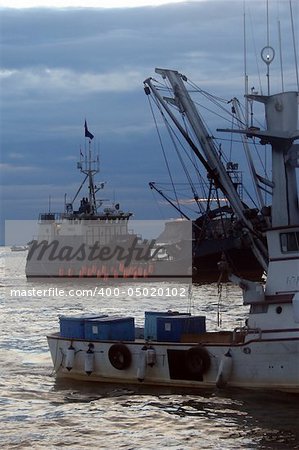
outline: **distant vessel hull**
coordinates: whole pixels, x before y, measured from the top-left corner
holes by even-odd
[[[11,249],[12,252],[20,252],[27,251],[29,247],[24,245],[25,246],[20,246],[14,245],[16,246],[12,246]]]

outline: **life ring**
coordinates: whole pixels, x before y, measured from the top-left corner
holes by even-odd
[[[117,369],[120,370],[124,370],[128,368],[131,364],[132,358],[131,353],[128,347],[123,344],[113,344],[110,348],[108,354],[109,360],[112,366]]]
[[[210,357],[208,352],[205,348],[198,346],[192,347],[186,352],[186,366],[188,370],[191,374],[201,376],[209,370],[211,363]]]

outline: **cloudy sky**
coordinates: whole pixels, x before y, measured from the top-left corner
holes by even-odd
[[[159,204],[148,187],[148,182],[168,179],[167,173],[148,103],[143,91],[143,80],[154,75],[155,67],[174,68],[185,74],[203,88],[229,99],[243,94],[243,26],[244,0],[172,1],[162,0],[52,1],[0,0],[1,26],[1,99],[1,180],[1,219],[35,219],[40,212],[47,211],[49,195],[52,211],[62,211],[65,193],[70,200],[82,181],[76,168],[80,147],[84,147],[84,120],[87,119],[89,130],[95,135],[94,144],[99,149],[101,162],[100,181],[107,181],[106,197],[118,200],[123,209],[133,211],[136,219],[158,219],[175,216],[174,212]],[[258,85],[257,70],[260,66],[262,80],[265,81],[265,68],[258,62],[260,49],[267,44],[266,2],[247,0],[244,7],[248,16],[248,71],[252,85]],[[296,90],[293,47],[291,42],[289,0],[269,0],[270,32],[270,44],[278,50],[277,21],[281,22],[284,51],[285,88]],[[299,14],[299,3],[293,1],[293,13],[296,20]],[[274,90],[280,90],[279,82],[274,76]],[[298,23],[295,23],[298,49]],[[273,66],[279,69],[278,58]]]

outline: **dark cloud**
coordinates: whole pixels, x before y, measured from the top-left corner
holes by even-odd
[[[205,1],[152,7],[121,9],[1,9],[1,112],[2,194],[3,216],[7,218],[35,218],[46,203],[49,193],[53,191],[53,205],[59,209],[65,192],[75,189],[78,175],[72,158],[79,154],[80,145],[84,145],[83,126],[85,117],[100,146],[103,176],[120,196],[124,206],[135,206],[137,219],[148,217],[157,210],[147,186],[147,182],[166,176],[152,120],[142,85],[144,79],[154,74],[154,67],[165,67],[178,69],[203,87],[229,98],[237,94],[242,96],[243,82],[243,1]],[[258,50],[266,44],[266,14],[264,2],[253,1],[250,5],[247,34],[251,43],[250,52],[255,46]],[[274,6],[271,11],[271,23],[276,23],[279,12],[284,30],[285,61],[289,62],[292,52],[289,23],[286,28],[288,2],[273,2]],[[255,55],[247,61],[251,73],[257,73]],[[259,84],[258,76],[251,82]],[[277,38],[272,37],[278,49]]]

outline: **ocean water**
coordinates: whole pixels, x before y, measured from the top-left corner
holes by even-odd
[[[26,252],[12,253],[9,248],[1,247],[0,252],[1,314],[0,345],[0,449],[54,449],[58,448],[81,449],[181,449],[299,449],[299,396],[276,392],[259,392],[248,390],[225,389],[199,390],[194,391],[147,388],[141,384],[126,387],[107,384],[56,381],[46,340],[46,335],[58,329],[58,315],[94,312],[136,316],[137,326],[141,321],[145,310],[176,310],[184,312],[192,308],[193,313],[206,315],[208,329],[225,329],[243,325],[247,309],[241,305],[241,296],[238,288],[226,284],[219,293],[216,285],[193,286],[191,299],[186,295],[169,296],[169,287],[179,287],[163,283],[152,285],[152,291],[146,292],[142,283],[129,285],[115,296],[104,290],[110,286],[97,280],[33,281],[27,282],[24,273]],[[83,289],[98,288],[96,296]],[[141,291],[144,295],[139,297],[132,294]],[[160,295],[150,295],[159,288]],[[13,289],[20,289],[20,295],[16,295]]]

